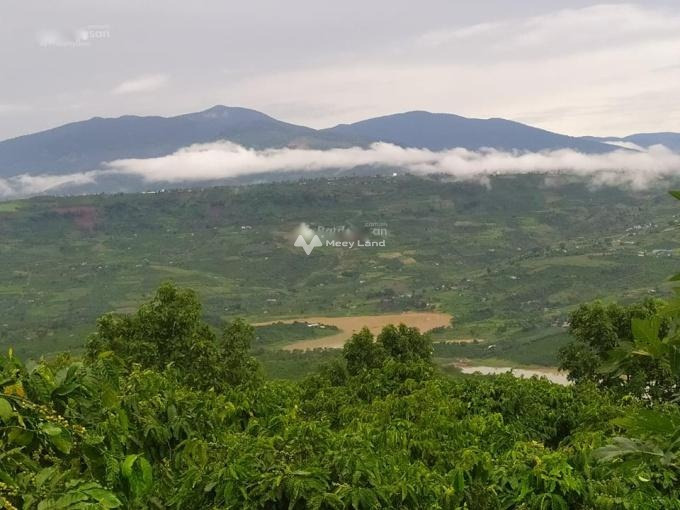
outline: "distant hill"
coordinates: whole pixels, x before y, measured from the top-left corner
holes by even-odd
[[[418,111],[386,116],[320,130],[281,121],[254,110],[236,107],[214,106],[208,110],[171,117],[128,115],[116,118],[94,118],[7,140],[0,142],[0,178],[23,174],[60,174],[97,169],[103,162],[124,158],[146,158],[166,155],[191,144],[228,140],[253,148],[265,148],[290,146],[319,148],[344,147],[382,141],[409,147],[418,147],[438,150],[459,147],[474,149],[488,147],[534,151],[565,148],[591,153],[600,153],[613,150],[612,146],[595,139],[569,137],[504,119],[472,119],[450,114],[440,114]]]
[[[653,145],[663,145],[676,152],[680,152],[680,133],[666,132],[661,132],[657,133],[643,133],[635,134],[624,137],[584,137],[584,139],[605,143],[609,142],[618,143],[632,143],[641,147],[647,148]]]
[[[163,156],[194,143],[205,143],[227,139],[254,148],[279,147],[293,144],[321,146],[325,144],[336,145],[332,137],[328,142],[313,129],[280,121],[254,110],[234,107],[216,106],[204,111],[166,118],[157,116],[124,116],[117,118],[95,118],[0,142],[0,178],[24,173],[39,174],[50,174],[83,171],[97,168],[103,162],[123,158],[143,158]]]
[[[351,124],[344,124],[325,130],[325,132],[349,138],[388,142],[407,147],[414,147],[438,150],[460,147],[475,150],[485,147],[507,150],[516,150],[536,151],[567,148],[589,153],[600,153],[612,151],[612,147],[595,140],[590,140],[562,135],[516,122],[498,118],[486,119],[468,118],[456,115],[421,111],[414,111],[370,119]]]

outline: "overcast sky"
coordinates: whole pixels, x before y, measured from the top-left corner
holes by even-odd
[[[680,131],[680,1],[671,0],[599,4],[580,0],[479,0],[475,2],[447,0],[374,0],[331,2],[317,0],[181,1],[105,0],[34,1],[4,2],[0,19],[0,138],[6,138],[96,116],[143,115],[171,115],[205,109],[216,104],[251,107],[287,121],[319,128],[395,112],[420,109],[479,117],[504,117],[567,134],[618,135],[650,131]]]

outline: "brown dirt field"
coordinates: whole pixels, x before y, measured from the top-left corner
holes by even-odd
[[[410,327],[418,327],[422,333],[435,328],[450,325],[451,315],[437,312],[405,312],[400,314],[342,317],[303,317],[285,320],[278,320],[256,324],[255,326],[267,325],[279,322],[288,323],[299,322],[316,323],[335,326],[341,330],[339,333],[319,339],[307,340],[291,343],[283,348],[287,350],[323,348],[341,348],[351,335],[365,326],[375,335],[379,333],[385,325],[402,323]]]
[[[97,214],[98,212],[96,208],[91,206],[79,206],[75,207],[71,207],[55,208],[53,211],[60,215],[72,218],[77,227],[82,230],[93,231],[98,222]]]

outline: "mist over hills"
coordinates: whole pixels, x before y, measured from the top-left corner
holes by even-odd
[[[680,151],[680,133],[666,132],[661,132],[657,133],[640,133],[631,135],[624,137],[584,137],[584,139],[597,142],[608,143],[618,143],[624,146],[627,144],[633,144],[639,147],[648,148],[654,145],[663,145],[676,152]]]
[[[550,172],[571,167],[581,173],[626,168],[629,174],[641,166],[666,174],[678,166],[677,156],[668,151],[637,161],[630,157],[658,144],[680,152],[680,133],[639,134],[626,137],[571,137],[501,118],[477,119],[450,114],[414,111],[389,115],[323,129],[315,129],[282,121],[252,109],[218,105],[203,111],[170,117],[128,115],[116,118],[93,118],[6,140],[0,142],[0,196],[5,197],[52,193],[139,191],[165,183],[174,186],[199,182],[208,185],[230,180],[257,182],[302,175],[306,172],[364,173],[399,168],[422,173],[443,172],[465,178],[497,172]]]
[[[49,174],[86,171],[98,168],[103,162],[126,158],[146,158],[163,156],[193,144],[228,140],[250,148],[260,149],[293,146],[318,148],[362,146],[381,141],[393,143],[401,146],[439,150],[460,147],[472,150],[487,147],[509,150],[535,151],[568,148],[589,153],[600,153],[612,150],[611,146],[596,140],[586,140],[562,135],[503,119],[471,119],[451,114],[436,114],[422,111],[402,113],[319,130],[280,121],[256,110],[218,105],[204,111],[171,117],[126,115],[118,118],[94,118],[7,140],[0,142],[0,176],[5,177],[22,174]]]

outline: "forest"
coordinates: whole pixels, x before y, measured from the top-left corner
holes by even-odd
[[[267,380],[250,351],[255,329],[242,320],[231,321],[218,332],[203,321],[200,302],[194,292],[169,283],[161,286],[153,298],[131,314],[108,314],[100,317],[81,357],[66,354],[26,366],[10,351],[0,359],[0,504],[6,509],[167,508],[190,509],[371,509],[376,508],[507,509],[643,509],[680,508],[680,413],[675,401],[680,375],[680,299],[644,303],[635,308],[585,304],[572,314],[574,340],[560,355],[575,384],[563,387],[537,378],[521,379],[510,376],[451,378],[433,366],[431,338],[403,325],[385,327],[376,339],[367,329],[353,335],[340,356],[300,382]]]
[[[354,334],[337,355],[316,354],[319,362],[297,381],[269,377],[255,355],[256,329],[242,318],[225,321],[219,329],[207,321],[197,292],[168,281],[134,311],[102,314],[81,349],[24,362],[10,349],[0,357],[0,505],[5,509],[169,508],[186,509],[584,509],[680,509],[680,409],[677,404],[680,375],[680,291],[664,299],[648,297],[635,303],[586,302],[569,312],[569,340],[559,351],[560,367],[568,373],[571,385],[562,386],[534,377],[462,375],[446,371],[434,363],[435,348],[430,335],[402,324],[388,325],[376,336],[366,328]],[[266,341],[276,342],[282,330],[267,330]],[[288,327],[292,335],[305,327],[294,323]],[[680,280],[679,274],[668,281],[672,287]]]

